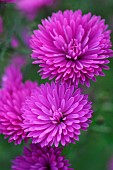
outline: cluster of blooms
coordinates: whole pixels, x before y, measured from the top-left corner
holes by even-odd
[[[81,10],[76,11],[66,10],[67,11],[54,13],[51,17],[42,21],[42,25],[39,25],[39,29],[34,31],[30,43],[33,52],[32,57],[35,61],[32,63],[37,64],[42,68],[39,71],[43,79],[49,77],[50,80],[55,78],[55,82],[41,84],[39,87],[36,82],[27,81],[23,82],[23,77],[21,71],[21,69],[24,64],[23,60],[17,58],[13,59],[12,64],[6,68],[5,72],[2,79],[2,86],[0,92],[0,133],[4,134],[5,138],[9,138],[9,142],[13,142],[16,144],[20,144],[22,140],[26,141],[30,138],[33,144],[30,145],[30,149],[25,148],[24,152],[24,156],[17,157],[13,162],[12,169],[14,170],[29,169],[33,170],[37,169],[42,170],[42,169],[61,170],[71,170],[70,165],[67,160],[65,160],[63,156],[60,156],[61,151],[58,147],[60,144],[64,146],[69,143],[75,143],[76,140],[79,140],[79,136],[82,130],[86,130],[91,122],[92,114],[93,112],[91,104],[88,100],[88,95],[82,94],[82,90],[77,86],[80,84],[90,87],[90,79],[96,81],[95,76],[104,76],[103,69],[110,69],[107,65],[109,62],[108,58],[112,55],[110,36],[110,30],[107,30],[108,26],[104,22],[99,16],[91,16],[91,12],[82,16]],[[25,0],[17,2],[20,7],[24,1],[30,4],[30,1]],[[36,0],[33,0],[34,3],[36,7]],[[30,7],[34,10],[34,8]]]
[[[45,147],[55,145],[57,148],[60,142],[63,145],[72,142],[73,144],[75,140],[78,140],[78,135],[80,135],[80,129],[87,130],[88,124],[92,121],[88,120],[92,117],[91,102],[88,102],[88,96],[82,94],[80,89],[75,90],[74,86],[68,86],[68,84],[60,84],[52,82],[51,84],[46,83],[45,85],[37,86],[37,84],[30,81],[22,82],[22,74],[20,71],[24,63],[20,58],[14,58],[11,65],[7,67],[4,74],[2,78],[2,87],[0,91],[0,132],[5,135],[5,138],[9,138],[9,142],[14,141],[15,144],[20,144],[22,140],[26,140],[31,137],[33,143],[39,143],[41,147],[47,146]],[[65,160],[61,168],[61,169],[65,168]],[[38,167],[38,161],[37,164]]]

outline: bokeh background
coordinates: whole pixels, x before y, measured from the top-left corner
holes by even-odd
[[[90,126],[87,132],[82,132],[82,135],[80,137],[80,141],[76,143],[76,145],[71,144],[64,148],[63,152],[69,160],[75,170],[107,170],[107,165],[113,154],[113,60],[111,57],[110,67],[110,71],[105,71],[106,75],[105,77],[101,77],[97,78],[97,83],[91,83],[91,87],[88,89],[83,89],[90,95],[90,99],[93,101],[93,105],[94,113],[93,122]],[[26,27],[32,34],[32,30],[37,28],[37,24],[41,22],[41,19],[46,17],[50,15],[53,11],[69,9],[75,10],[80,9],[85,13],[91,12],[92,14],[99,15],[106,19],[106,23],[109,24],[109,28],[113,31],[113,0],[59,0],[53,7],[41,9],[34,21],[28,21],[20,12],[15,9],[14,4],[0,4],[0,14],[3,18],[4,32],[0,36],[0,75],[2,75],[5,67],[8,63],[11,56],[15,53],[17,53],[28,56],[28,64],[23,70],[24,78],[27,79],[36,80],[40,83],[47,81],[46,79],[42,81],[37,72],[38,67],[31,64],[30,55],[31,51],[25,43],[23,43],[21,32],[22,28]],[[7,138],[5,141],[2,135],[0,135],[0,170],[10,170],[11,164],[11,160],[15,158],[15,156],[23,154],[22,153],[23,144],[16,146],[12,143],[8,143]],[[11,48],[11,39],[14,34],[19,42],[19,48]],[[113,32],[112,34],[112,43],[113,41]]]

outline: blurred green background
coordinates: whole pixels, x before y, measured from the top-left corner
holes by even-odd
[[[92,82],[90,88],[84,90],[90,95],[90,99],[93,101],[93,105],[94,113],[93,122],[89,128],[87,132],[82,132],[82,135],[80,137],[80,141],[76,143],[76,145],[71,144],[64,148],[63,152],[69,160],[75,170],[107,170],[107,165],[109,160],[113,154],[113,59],[111,59],[110,67],[110,71],[105,71],[106,75],[105,77],[98,77],[96,83]],[[53,11],[69,9],[74,9],[72,10],[81,9],[85,13],[92,12],[92,14],[99,15],[106,19],[106,23],[109,24],[109,28],[113,30],[113,0],[64,0],[60,1],[57,6],[49,9],[42,9],[35,20],[34,22],[29,22],[19,14],[19,12],[15,10],[14,5],[10,4],[4,5],[0,3],[0,14],[3,18],[4,22],[4,35],[0,35],[0,75],[2,75],[4,68],[8,62],[8,60],[13,53],[21,53],[29,56],[31,51],[23,44],[20,33],[21,27],[27,25],[31,31],[36,28],[38,23],[40,23],[41,19],[48,16],[46,15],[50,15]],[[15,158],[15,156],[22,154],[22,148],[24,144],[18,146],[14,146],[13,143],[9,144],[6,139],[4,141],[2,134],[0,137],[0,170],[10,170],[11,164],[11,160]],[[29,63],[23,71],[25,79],[29,79],[36,80],[40,83],[42,82],[38,74],[36,73],[37,67],[32,65],[29,58]],[[15,34],[21,43],[20,47],[15,50],[10,47],[10,42],[12,34]],[[112,34],[112,43],[113,41],[113,32]]]

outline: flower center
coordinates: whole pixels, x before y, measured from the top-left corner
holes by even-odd
[[[51,121],[55,124],[59,124],[65,120],[65,119],[61,111],[61,108],[57,109],[59,110],[53,109],[52,112],[52,116],[50,117]]]
[[[81,47],[81,43],[79,43],[77,39],[71,39],[71,40],[67,47],[67,53],[66,58],[76,60],[81,53],[82,52]]]

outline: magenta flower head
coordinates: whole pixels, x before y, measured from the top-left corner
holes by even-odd
[[[86,130],[88,128],[89,124],[91,121],[89,120],[92,116],[91,102],[88,101],[88,95],[85,95],[81,94],[81,90],[80,89],[74,90],[74,86],[70,86],[70,87],[66,84],[56,84],[53,82],[50,84],[46,83],[45,85],[43,84],[35,90],[33,91],[31,95],[26,101],[22,108],[23,112],[22,116],[24,120],[23,126],[25,130],[28,134],[28,137],[32,138],[32,142],[35,143],[40,143],[41,146],[50,146],[55,145],[56,147],[60,144],[65,145],[69,143],[75,143],[75,139],[76,140],[80,139],[79,138],[81,128],[82,130]]]
[[[24,84],[21,80],[22,77],[21,72],[20,73],[18,67],[13,67],[13,65],[10,66],[12,67],[8,67],[7,78],[5,82],[4,80],[3,87],[0,91],[0,134],[1,132],[4,136],[5,134],[5,138],[9,138],[9,142],[15,141],[13,142],[16,144],[20,144],[23,139],[25,140],[27,139],[26,136],[27,135],[24,131],[22,127],[23,120],[22,117],[22,110],[21,112],[22,105],[26,98],[26,97],[30,96],[31,92],[35,87],[36,89],[37,84],[30,81],[26,81]],[[9,74],[9,78],[8,80],[8,76]],[[14,80],[15,78],[15,82],[14,84]],[[11,82],[12,79],[12,84]],[[6,83],[7,85],[4,84]],[[12,72],[12,76],[11,74]]]
[[[34,31],[34,33],[31,38],[30,45],[32,49],[32,57],[35,61],[32,63],[37,64],[41,67],[40,71],[39,71],[43,79],[49,77],[50,80],[54,78],[58,81],[68,82],[69,83],[74,84],[78,87],[78,84],[86,84],[89,88],[90,84],[90,79],[96,81],[95,76],[104,76],[103,69],[107,69],[110,67],[106,66],[109,62],[108,58],[111,56],[112,52],[111,48],[110,35],[111,30],[107,30],[108,26],[109,25],[105,25],[105,21],[99,16],[93,16],[89,13],[84,15],[83,16],[81,10],[76,11],[74,12],[70,10],[65,10],[67,11],[54,13],[53,12],[52,16],[47,19],[42,20],[42,25],[38,25],[39,29]]]
[[[13,161],[12,170],[73,170],[75,169],[69,168],[70,165],[68,160],[66,160],[64,156],[61,156],[61,149],[59,148],[53,147],[55,148],[49,147],[45,147],[41,148],[39,144],[32,144],[31,143],[30,148],[25,147],[24,150],[24,154],[23,156],[19,156],[14,160]]]
[[[32,20],[36,15],[39,9],[46,6],[50,6],[53,2],[53,0],[16,0],[16,8],[22,11],[28,18]]]

